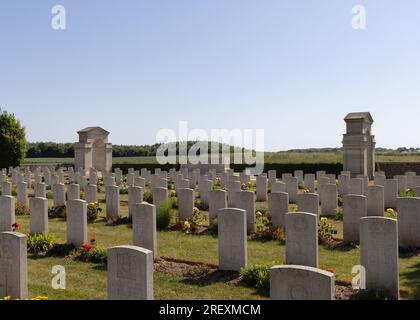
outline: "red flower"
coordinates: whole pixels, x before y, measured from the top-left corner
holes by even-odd
[[[94,237],[90,239],[90,243],[92,244],[96,243],[96,237],[95,239]]]
[[[92,246],[85,244],[81,246],[83,247],[82,248],[87,251],[90,252],[92,250]]]
[[[18,229],[19,229],[20,225],[21,227],[20,223],[16,222],[12,225],[12,227],[14,231]]]
[[[334,270],[332,269],[327,269],[327,272],[329,272],[333,274],[334,274]]]

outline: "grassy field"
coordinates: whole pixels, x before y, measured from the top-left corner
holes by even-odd
[[[271,153],[265,153],[265,163],[283,163],[287,164],[302,163],[338,163],[342,162],[342,152],[309,152],[303,153],[293,152]],[[375,157],[377,162],[420,162],[420,154],[379,154]],[[157,163],[155,157],[123,157],[117,158],[113,157],[113,165],[124,164],[134,164]],[[73,164],[74,160],[73,158],[29,158],[25,160],[25,164],[40,163],[50,163],[69,164]]]
[[[47,257],[35,257],[29,256],[28,263],[30,296],[46,296],[50,299],[106,299],[106,268],[101,265],[73,260],[69,258]],[[154,279],[154,287],[155,299],[169,300],[174,299],[221,299],[225,300],[240,299],[268,299],[267,295],[256,289],[248,286],[228,284],[222,281],[213,281],[195,282],[185,276],[177,276],[165,273],[155,272]],[[207,234],[201,235],[186,234],[181,231],[158,231],[158,256],[162,258],[217,265],[218,261],[218,237]],[[320,261],[320,268],[325,269],[331,268],[335,271],[337,283],[350,285],[352,277],[351,271],[353,266],[359,264],[359,248],[334,249],[321,245],[319,249]],[[128,225],[109,225],[99,218],[95,223],[88,225],[88,237],[95,237],[100,248],[106,249],[113,246],[132,244],[132,228]],[[420,256],[414,255],[400,255],[400,282],[402,297],[407,298],[420,298]],[[249,265],[258,264],[285,264],[285,246],[275,241],[263,242],[249,239],[248,244]],[[66,269],[66,290],[52,290],[51,285],[51,268],[56,265],[63,265]],[[61,219],[49,219],[49,231],[63,244],[66,240],[66,222]],[[19,232],[29,233],[29,218],[25,216],[17,216],[17,221],[22,224]],[[127,195],[121,195],[121,212],[122,216],[127,216]],[[342,238],[342,221],[329,220],[338,230],[337,238]],[[256,209],[267,209],[267,202],[257,202]],[[104,194],[100,193],[100,206],[105,210],[104,203]],[[291,205],[289,210],[294,211],[297,206]],[[105,218],[105,211],[100,215]],[[202,213],[208,216],[208,211]]]

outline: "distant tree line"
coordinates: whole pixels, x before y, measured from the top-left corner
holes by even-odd
[[[27,158],[70,158],[74,157],[74,143],[66,143],[44,142],[29,142],[27,145]],[[157,150],[161,144],[156,144],[152,145],[143,145],[139,146],[131,145],[113,145],[113,157],[145,157],[156,156]],[[187,144],[188,151],[196,142],[188,141]],[[238,148],[230,147],[231,152],[242,150]],[[178,148],[180,143],[176,143]]]

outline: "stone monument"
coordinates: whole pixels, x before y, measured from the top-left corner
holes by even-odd
[[[343,136],[343,170],[351,172],[352,177],[356,177],[356,175],[363,175],[373,179],[375,170],[375,138],[371,133],[371,127],[374,121],[370,113],[368,112],[362,112],[358,113],[350,113],[344,119],[347,125],[347,132]]]
[[[78,131],[79,137],[79,142],[75,144],[75,169],[77,170],[82,169],[87,175],[91,169],[95,169],[102,172],[109,172],[112,168],[112,144],[108,142],[109,132],[99,127],[89,127],[82,130]]]

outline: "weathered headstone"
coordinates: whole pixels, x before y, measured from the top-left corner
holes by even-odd
[[[367,216],[367,200],[366,196],[360,195],[345,195],[343,198],[343,237],[345,242],[360,242],[360,218]]]
[[[400,247],[405,248],[420,248],[420,198],[415,197],[413,198],[408,197],[406,198],[398,198],[397,201],[398,223],[398,229],[399,243]]]
[[[237,181],[235,181],[229,180],[228,185],[228,203],[229,207],[234,207],[236,204],[236,194],[241,191],[241,183]]]
[[[168,189],[164,188],[154,188],[152,189],[153,199],[153,203],[155,206],[159,206],[162,202],[164,202],[168,200]]]
[[[298,212],[294,213],[290,213],[286,214],[286,264],[308,266],[318,268],[318,215],[307,213]]]
[[[284,192],[277,192],[268,194],[268,200],[269,210],[271,217],[271,223],[274,228],[285,228],[285,216],[289,211],[288,207],[289,203],[289,195]]]
[[[289,201],[292,203],[297,203],[298,187],[298,179],[294,177],[290,177],[286,179],[286,190],[289,195]]]
[[[395,299],[399,299],[399,272],[398,249],[398,233],[397,220],[383,217],[363,217],[360,222],[361,227],[360,232],[360,249],[361,265],[366,269],[366,289],[371,290],[378,290],[386,294],[390,297]]]
[[[337,185],[335,184],[329,184],[325,186],[324,185],[323,194],[322,204],[321,211],[322,215],[335,215],[338,207],[338,198]]]
[[[28,299],[27,268],[27,244],[26,235],[14,232],[0,232],[0,298],[6,297],[10,297],[13,299]]]
[[[29,208],[30,212],[30,233],[35,234],[48,233],[48,201],[46,198],[36,197],[34,198],[30,198],[30,204]]]
[[[260,175],[262,176],[257,176],[256,181],[256,190],[257,196],[256,200],[259,201],[267,201],[267,197],[268,181],[267,177]]]
[[[385,202],[385,208],[396,208],[396,204],[398,193],[398,181],[395,179],[387,179],[384,184]]]
[[[271,193],[287,192],[286,191],[286,184],[282,182],[277,181],[272,183],[271,184]]]
[[[9,181],[4,181],[2,184],[2,196],[12,196],[12,183],[8,182]]]
[[[186,188],[184,189],[179,189],[177,193],[178,197],[178,199],[179,219],[182,220],[190,219],[192,216],[193,211],[194,207],[194,191],[195,190]]]
[[[227,200],[227,192],[223,190],[212,190],[210,193],[209,213],[210,223],[211,223],[217,218],[219,211],[219,210],[224,209],[228,207]]]
[[[44,183],[39,183],[35,184],[35,197],[42,198],[46,198],[46,186],[48,186]]]
[[[312,213],[318,215],[319,215],[319,195],[314,193],[304,193],[298,195],[298,199],[297,203],[298,205],[298,211],[301,212]]]
[[[64,206],[66,205],[65,192],[65,188],[64,184],[54,184],[52,187],[53,196],[53,200],[54,206],[59,207]]]
[[[367,216],[384,216],[384,209],[385,205],[384,196],[384,187],[382,186],[369,186],[367,190]]]
[[[87,203],[83,200],[67,200],[67,243],[72,244],[77,247],[81,246],[87,242]]]
[[[139,187],[134,187],[134,186],[128,188],[128,216],[132,218],[132,216],[137,204],[139,204],[143,202],[143,188]]]
[[[88,184],[85,188],[85,199],[87,203],[94,203],[98,202],[98,188],[96,185]]]
[[[15,223],[15,201],[14,197],[10,196],[1,196],[0,199],[0,232],[8,232],[13,231],[12,225]]]
[[[107,186],[106,189],[106,212],[107,220],[115,222],[116,221],[120,218],[120,190],[118,186]]]
[[[313,174],[305,174],[304,179],[304,184],[306,189],[311,193],[315,193],[315,175]]]
[[[255,198],[255,196],[254,192],[250,191],[241,191],[237,193],[236,198],[236,208],[242,209],[246,211],[247,215],[247,230],[248,234],[252,234],[256,232]]]
[[[140,247],[132,246],[119,246],[108,249],[108,272],[107,276],[108,300],[153,300],[153,265],[154,259],[152,251]]]
[[[68,184],[67,195],[67,199],[70,200],[79,200],[80,198],[80,186],[77,184],[70,184],[69,186]]]
[[[238,271],[247,265],[248,258],[247,249],[247,219],[245,210],[229,208],[227,209],[220,209],[218,216],[218,230],[219,252],[219,270]]]
[[[335,293],[335,279],[334,274],[323,270],[306,266],[290,265],[285,265],[281,266],[275,266],[270,269],[270,300],[333,300]]]
[[[20,182],[18,183],[17,184],[17,204],[23,206],[27,207],[28,205],[28,193],[27,184],[24,182]]]
[[[133,212],[133,245],[144,248],[152,251],[155,259],[157,258],[157,235],[156,212],[156,206],[143,202],[135,205]]]

